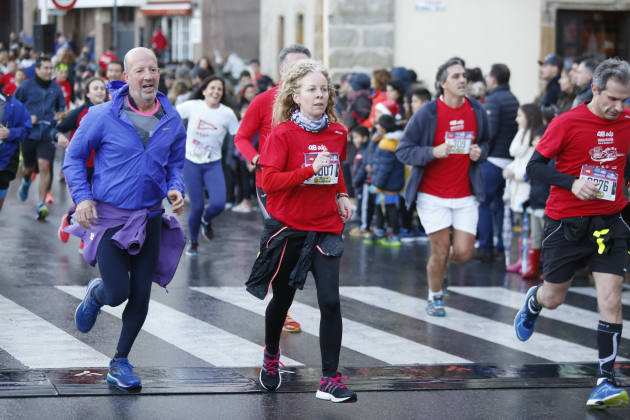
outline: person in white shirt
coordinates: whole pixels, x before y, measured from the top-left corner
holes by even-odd
[[[186,252],[188,256],[197,256],[198,250],[198,237],[201,225],[204,234],[209,240],[215,236],[210,222],[225,208],[226,189],[221,159],[221,149],[226,135],[234,136],[238,128],[238,120],[233,110],[225,104],[225,83],[219,76],[210,76],[204,80],[191,100],[179,104],[176,108],[182,119],[188,119],[186,146],[186,158],[184,168],[184,181],[190,201],[190,212],[188,222],[190,234],[190,243]],[[208,192],[209,200],[209,206],[204,210],[204,185]]]

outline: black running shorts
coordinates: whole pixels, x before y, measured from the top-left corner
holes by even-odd
[[[45,159],[52,163],[55,153],[55,146],[51,141],[41,140],[33,140],[27,139],[22,143],[21,148],[22,148],[23,164],[26,167],[35,167],[38,159]]]
[[[545,281],[552,283],[563,283],[570,280],[578,269],[586,267],[592,272],[606,273],[623,276],[628,252],[628,240],[630,232],[626,223],[622,221],[620,213],[618,216],[620,229],[627,229],[627,238],[611,239],[610,250],[603,255],[597,254],[597,245],[586,236],[580,240],[568,240],[565,236],[562,221],[545,217],[544,238],[542,242],[543,276]]]
[[[0,190],[3,190],[8,189],[10,183],[14,178],[15,180],[15,173],[13,172],[8,171],[4,170],[0,170]]]

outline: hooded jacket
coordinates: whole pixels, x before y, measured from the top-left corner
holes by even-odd
[[[403,163],[398,160],[395,154],[396,148],[403,133],[402,131],[389,132],[385,134],[378,144],[373,161],[373,185],[377,188],[385,192],[393,193],[397,193],[401,191],[404,185],[405,168]]]
[[[3,127],[7,127],[10,131],[8,136],[5,140],[0,140],[0,170],[4,170],[21,143],[27,138],[32,128],[32,126],[29,112],[22,103],[13,97],[6,97],[6,101],[4,115],[1,122]]]
[[[404,164],[413,166],[408,178],[404,194],[407,207],[411,208],[415,203],[418,189],[426,165],[434,159],[433,152],[433,147],[437,123],[437,98],[423,107],[411,117],[396,150],[396,157]],[[470,181],[471,191],[479,202],[483,201],[485,197],[485,184],[479,164],[487,158],[489,143],[489,135],[487,114],[481,103],[474,99],[468,98],[475,113],[477,124],[477,135],[475,143],[481,148],[482,153],[477,162],[471,161],[468,173]]]
[[[63,170],[75,204],[87,199],[99,201],[120,209],[135,210],[151,207],[166,197],[168,190],[177,190],[184,193],[183,172],[186,133],[181,119],[164,94],[158,92],[157,97],[163,109],[164,113],[145,147],[134,125],[123,110],[123,102],[129,93],[129,87],[126,85],[118,90],[112,101],[91,107],[75,134],[66,152]],[[95,169],[92,189],[87,181],[85,161],[90,157],[91,150],[95,149]]]

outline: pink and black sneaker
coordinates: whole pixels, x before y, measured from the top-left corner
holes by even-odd
[[[280,351],[278,350],[277,354],[270,354],[265,347],[264,354],[263,365],[260,372],[259,379],[261,386],[269,391],[275,391],[280,387],[281,381],[281,376],[279,370],[279,366],[285,367],[280,361]]]
[[[349,379],[348,376],[341,376],[338,371],[335,377],[320,377],[320,386],[316,393],[316,398],[331,401],[336,403],[349,402],[357,402],[357,394],[349,389],[342,381]]]

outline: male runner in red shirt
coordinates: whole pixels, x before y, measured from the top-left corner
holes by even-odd
[[[413,166],[405,188],[405,200],[409,208],[417,200],[417,212],[430,240],[431,254],[427,266],[427,274],[429,290],[426,312],[432,316],[446,316],[442,290],[448,262],[463,263],[471,258],[474,247],[478,216],[478,204],[485,198],[485,186],[479,164],[487,157],[489,137],[487,113],[478,101],[466,97],[466,73],[462,59],[452,58],[438,68],[436,78],[439,97],[424,106],[412,116],[397,147],[396,156],[404,164]]]
[[[271,133],[273,107],[278,90],[279,84],[273,88],[254,97],[243,118],[234,139],[235,144],[240,153],[244,156],[251,165],[256,166],[256,190],[260,208],[264,219],[269,217],[266,208],[266,196],[262,188],[262,171],[257,165],[260,156],[258,152],[263,150],[265,142]],[[310,58],[311,54],[307,47],[297,44],[292,44],[283,49],[279,55],[279,69],[280,77],[289,70],[292,65],[298,61]],[[283,330],[287,332],[301,332],[300,324],[288,315]],[[250,139],[258,132],[259,138],[258,151],[252,146]]]
[[[523,307],[516,315],[514,324],[517,337],[524,342],[534,333],[536,320],[542,308],[555,309],[563,302],[577,270],[585,265],[591,270],[595,281],[600,319],[597,329],[599,360],[597,384],[587,402],[587,406],[600,408],[621,407],[628,405],[628,393],[614,384],[614,365],[621,338],[623,320],[621,294],[630,229],[621,212],[628,203],[623,195],[623,178],[630,145],[630,112],[623,107],[630,97],[630,64],[617,58],[603,61],[595,70],[592,83],[593,99],[553,119],[537,147],[527,167],[527,173],[532,179],[551,184],[550,196],[547,201],[542,255],[544,283],[529,289]],[[556,158],[556,169],[546,165],[548,160]]]

